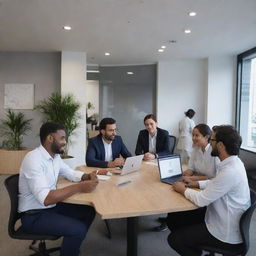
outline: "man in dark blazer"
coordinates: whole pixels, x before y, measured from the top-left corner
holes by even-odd
[[[87,166],[99,167],[104,168],[111,168],[124,165],[124,159],[131,156],[131,154],[126,147],[123,142],[121,136],[116,136],[116,121],[112,118],[105,118],[101,120],[99,127],[100,127],[100,134],[90,139],[88,145],[86,155],[86,162]]]
[[[152,114],[148,114],[144,119],[144,124],[146,129],[140,131],[137,141],[135,153],[137,155],[144,154],[144,160],[151,160],[156,158],[156,155],[160,156],[169,155],[171,154],[170,142],[169,135],[168,131],[162,129],[157,127],[157,122],[155,116]]]

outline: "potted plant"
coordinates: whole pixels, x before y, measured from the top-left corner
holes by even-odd
[[[32,149],[27,149],[22,147],[23,137],[31,128],[30,124],[32,119],[25,119],[24,114],[20,112],[16,113],[12,110],[8,108],[5,118],[0,121],[0,136],[3,138],[2,147],[0,150],[0,173],[9,174],[18,173],[19,171],[20,165],[26,153]]]
[[[59,123],[65,126],[66,132],[66,137],[67,145],[64,153],[62,158],[71,158],[68,155],[68,146],[71,142],[70,138],[74,133],[75,130],[79,125],[78,121],[80,116],[78,111],[81,105],[78,101],[76,101],[73,95],[69,94],[64,96],[58,93],[52,93],[49,98],[43,100],[34,108],[38,110],[43,114],[43,122],[54,122]]]

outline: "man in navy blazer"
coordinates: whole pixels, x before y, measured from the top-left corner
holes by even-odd
[[[137,141],[135,152],[136,155],[144,154],[144,160],[151,160],[156,158],[156,155],[160,156],[169,155],[171,154],[170,142],[169,135],[168,131],[165,130],[157,127],[157,122],[156,117],[152,114],[150,114],[144,117],[144,124],[146,129],[140,131]]]
[[[116,121],[112,118],[105,118],[101,120],[99,127],[100,127],[100,134],[90,139],[88,145],[86,155],[86,162],[87,166],[99,167],[104,168],[111,168],[124,165],[124,158],[130,157],[131,154],[126,147],[123,142],[121,136],[116,136]]]

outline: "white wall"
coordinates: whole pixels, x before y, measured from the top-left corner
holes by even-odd
[[[168,130],[170,134],[178,136],[178,122],[184,115],[184,111],[190,108],[194,109],[196,112],[194,119],[196,124],[198,123],[205,122],[206,110],[207,80],[207,60],[175,60],[167,62],[159,62],[158,65],[157,92],[157,115],[159,127]]]
[[[212,125],[230,124],[234,125],[235,115],[235,102],[236,80],[235,76],[236,72],[236,61],[235,57],[231,56],[226,57],[210,57],[208,60],[208,84],[207,107],[207,122],[210,127],[214,126]]]
[[[62,52],[61,65],[61,94],[64,95],[68,93],[72,93],[75,97],[81,104],[80,112],[81,118],[79,121],[79,127],[75,131],[75,135],[71,137],[72,144],[69,147],[69,154],[76,158],[76,165],[80,165],[85,164],[86,140],[86,99],[85,101],[86,93],[86,53],[82,52]]]
[[[4,109],[4,85],[7,83],[30,83],[34,84],[34,103],[38,105],[40,101],[49,97],[54,92],[60,92],[60,63],[61,58],[60,53],[44,53],[22,52],[0,52],[0,119],[4,119],[6,109]],[[32,119],[31,124],[32,128],[23,139],[23,146],[33,148],[39,146],[40,142],[39,135],[39,130],[42,124],[43,116],[38,111],[30,109],[32,110],[15,110],[15,112],[20,112],[24,113],[26,119]],[[2,138],[0,138],[0,147],[2,143]]]

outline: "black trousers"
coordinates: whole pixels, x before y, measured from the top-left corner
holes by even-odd
[[[167,239],[170,246],[172,248],[178,253],[182,256],[201,256],[202,252],[198,247],[201,245],[207,245],[234,251],[235,247],[239,248],[242,244],[233,244],[225,243],[217,239],[210,234],[207,228],[204,220],[206,208],[200,208],[196,210],[182,212],[168,213],[167,224],[171,232]]]

